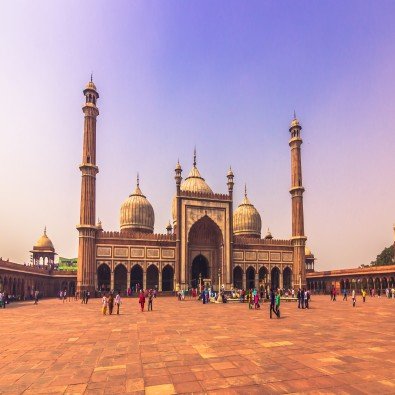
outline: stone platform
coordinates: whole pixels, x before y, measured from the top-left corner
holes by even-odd
[[[268,304],[264,304],[261,310],[248,310],[247,304],[204,304],[190,300],[180,302],[174,297],[164,297],[154,300],[154,311],[141,313],[136,299],[124,300],[120,316],[102,316],[101,311],[101,300],[92,298],[86,306],[74,300],[64,303],[58,300],[43,300],[36,306],[31,302],[16,303],[0,311],[0,394],[122,394],[126,393],[163,395],[180,393],[267,394],[299,393],[306,394],[395,394],[395,334],[393,321],[395,301],[382,298],[367,298],[365,305],[359,297],[355,309],[350,300],[331,302],[328,296],[313,296],[310,310],[298,310],[295,303],[283,303],[281,319],[269,319]]]

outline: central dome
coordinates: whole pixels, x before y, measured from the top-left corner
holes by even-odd
[[[139,178],[137,178],[137,185],[135,190],[124,202],[121,207],[120,214],[120,226],[121,230],[131,230],[136,232],[153,233],[154,227],[154,211],[152,206],[140,189],[139,186]]]
[[[248,200],[246,189],[244,198],[242,202],[234,212],[233,217],[233,231],[234,235],[239,236],[244,236],[257,238],[261,238],[261,218],[259,213],[252,203]]]
[[[185,180],[181,185],[180,187],[181,191],[186,191],[212,194],[213,192],[204,179],[201,175],[199,171],[196,166],[196,162],[194,162],[193,166],[188,176]]]

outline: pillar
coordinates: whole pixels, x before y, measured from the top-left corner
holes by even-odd
[[[110,281],[110,291],[113,291],[114,289],[114,270],[111,270]]]
[[[128,265],[127,272],[127,289],[128,291],[131,287],[131,270],[130,265]]]
[[[279,288],[282,289],[283,289],[283,270],[281,270],[279,274]]]
[[[160,291],[161,293],[162,289],[162,270],[163,269],[159,270],[159,276],[158,283],[159,281],[158,287],[158,291]]]
[[[96,269],[95,238],[97,229],[95,225],[96,181],[96,175],[99,171],[96,165],[96,119],[99,114],[99,110],[96,106],[96,102],[99,96],[91,77],[83,92],[85,97],[85,103],[83,107],[84,119],[83,148],[82,162],[79,167],[82,174],[81,189],[80,212],[80,220],[77,226],[79,233],[78,264],[77,271],[77,290],[80,292],[87,290],[94,293],[95,287],[95,278],[94,276]]]
[[[243,271],[242,282],[242,286],[245,291],[247,288],[246,279],[246,275],[245,271]]]
[[[147,272],[146,270],[147,269],[143,270],[143,289],[145,290],[147,286]]]

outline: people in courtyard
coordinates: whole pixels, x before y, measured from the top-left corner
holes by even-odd
[[[304,304],[306,309],[310,308],[309,307],[309,303],[310,295],[308,290],[306,289],[305,288],[304,295]]]
[[[273,289],[271,289],[270,292],[270,308],[269,312],[270,320],[272,317],[272,312],[274,312],[277,316],[276,308],[275,310],[276,297],[275,293]]]
[[[34,304],[37,305],[38,303],[39,295],[39,291],[37,290],[35,290],[34,295]]]
[[[120,310],[121,298],[120,292],[119,290],[115,298],[116,312],[117,316],[118,315],[120,314]]]
[[[90,293],[88,290],[86,293],[85,300],[85,304],[87,304],[90,297]]]
[[[348,289],[344,288],[343,293],[343,302],[344,300],[347,301],[347,290]]]
[[[138,303],[139,303],[141,308],[141,312],[145,311],[144,310],[145,300],[145,295],[142,289],[141,288],[139,295]]]
[[[65,288],[62,294],[62,297],[63,303],[66,301],[67,297],[67,291]]]
[[[353,289],[352,294],[352,299],[353,307],[355,307],[356,303],[356,296],[355,289]]]
[[[260,308],[259,299],[259,295],[257,291],[255,289],[254,300],[254,307],[255,309],[259,309]]]
[[[102,298],[102,314],[105,315],[106,315],[107,311],[108,303],[108,299],[106,294],[104,294]]]
[[[275,298],[275,311],[278,319],[279,317],[280,319],[280,306],[281,294],[279,290],[278,290],[276,295]]]
[[[299,308],[301,308],[302,304],[302,290],[299,288],[297,293],[298,307]]]
[[[108,305],[109,315],[112,315],[114,304],[114,299],[112,291],[109,295],[108,300]]]
[[[363,288],[362,292],[362,296],[364,304],[366,301],[366,292]]]
[[[149,290],[148,297],[148,311],[152,311],[153,309],[153,300],[154,296],[152,290]]]

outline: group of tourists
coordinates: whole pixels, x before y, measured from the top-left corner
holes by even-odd
[[[7,306],[5,305],[9,303],[8,297],[8,294],[4,292],[0,292],[0,308],[4,308]]]
[[[310,300],[311,299],[309,290],[308,290],[304,288],[302,289],[298,289],[297,294],[298,308],[305,309],[305,308],[308,309]]]
[[[114,307],[114,303],[116,307],[116,313],[118,316],[120,312],[120,308],[121,300],[120,292],[119,290],[117,294],[114,299],[114,297],[112,292],[108,294],[104,294],[102,298],[102,314],[105,315],[107,314],[107,309],[109,315],[112,315]]]

